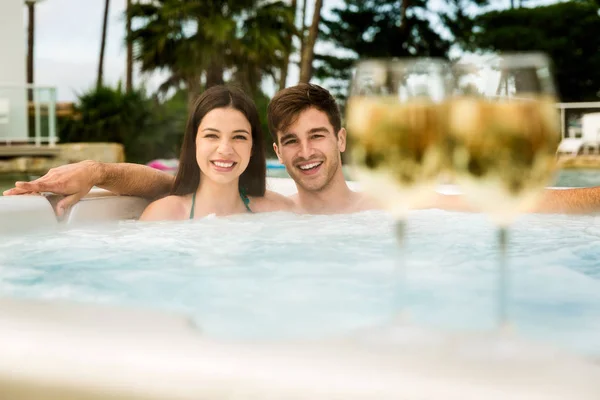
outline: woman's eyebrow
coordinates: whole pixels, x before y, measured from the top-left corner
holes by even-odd
[[[202,132],[207,131],[211,131],[219,133],[221,133],[218,129],[209,127],[202,129]],[[251,135],[250,134],[247,130],[243,129],[238,129],[231,132],[234,133],[246,133],[247,135]]]

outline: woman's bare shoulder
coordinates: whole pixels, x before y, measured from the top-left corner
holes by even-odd
[[[148,205],[140,217],[140,221],[180,220],[187,219],[190,211],[189,209],[190,205],[187,196],[176,196],[172,195],[160,199],[153,202]]]
[[[286,211],[294,211],[294,202],[289,198],[285,196],[275,192],[267,190],[264,196],[261,197],[257,196],[250,196],[250,207],[253,212],[263,212]]]

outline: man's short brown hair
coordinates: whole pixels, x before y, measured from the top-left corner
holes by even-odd
[[[337,134],[341,128],[341,121],[340,112],[336,102],[332,95],[326,89],[314,84],[302,83],[295,86],[283,89],[276,94],[269,103],[267,112],[268,124],[269,129],[275,143],[278,143],[278,139],[277,132],[284,131],[296,121],[300,113],[309,108],[313,107],[325,113],[334,129],[334,133]]]

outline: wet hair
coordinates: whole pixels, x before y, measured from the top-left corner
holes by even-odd
[[[297,119],[300,113],[309,108],[313,107],[325,113],[334,129],[336,137],[341,128],[341,120],[339,108],[333,96],[326,89],[314,84],[302,83],[295,86],[283,89],[276,94],[269,103],[267,113],[269,129],[274,142],[278,144],[278,139],[277,132],[282,132],[289,128]]]
[[[248,166],[239,178],[239,188],[248,195],[255,196],[264,196],[266,184],[266,161],[262,130],[257,109],[251,98],[240,89],[235,87],[219,85],[211,87],[202,93],[194,102],[193,111],[188,118],[180,154],[179,167],[171,192],[172,195],[184,195],[192,193],[197,190],[200,182],[200,170],[196,157],[196,139],[199,126],[206,114],[217,108],[230,108],[240,111],[250,123],[252,140],[252,150]]]

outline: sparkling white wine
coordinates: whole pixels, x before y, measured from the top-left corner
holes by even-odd
[[[394,97],[366,97],[356,96],[349,100],[347,118],[352,162],[355,167],[355,174],[366,190],[385,207],[399,217],[403,216],[409,209],[427,201],[427,197],[434,193],[433,188],[443,164],[442,142],[444,123],[443,113],[444,107],[426,100],[416,100],[401,103]]]
[[[448,112],[448,149],[451,159],[455,178],[467,196],[481,210],[491,215],[495,223],[501,226],[508,226],[518,214],[532,209],[546,185],[550,184],[555,168],[556,152],[560,137],[558,120],[554,104],[555,100],[551,97],[517,100],[512,99],[488,100],[464,97],[452,100]]]

